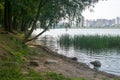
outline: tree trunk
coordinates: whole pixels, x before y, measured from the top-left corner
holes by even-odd
[[[11,3],[12,2],[8,1],[8,31],[11,32],[12,32],[12,8]]]
[[[23,19],[22,21],[22,25],[20,30],[23,32],[25,32],[28,28],[27,27],[29,26],[30,20],[28,19]]]
[[[39,17],[40,11],[42,7],[42,1],[44,0],[40,0],[39,6],[37,12],[35,19],[33,22],[32,28],[31,28],[30,32],[26,35],[24,40],[22,41],[25,43],[26,43],[28,39],[31,35],[34,29],[35,29],[36,23]]]
[[[11,2],[9,0],[5,0],[5,4],[4,8],[5,6],[4,13],[4,27],[6,31],[12,32],[12,28],[11,24],[12,20],[11,7]]]
[[[17,30],[17,17],[15,15],[13,18],[13,29],[16,30]]]
[[[8,0],[5,0],[5,2],[4,9],[5,7],[4,12],[4,27],[7,32],[8,30]]]
[[[2,21],[2,10],[0,8],[0,26],[2,23],[1,24]]]
[[[26,41],[30,41],[35,39],[41,35],[48,30],[51,24],[52,20],[50,20],[49,24],[46,26],[44,26],[44,30],[40,33],[34,37]],[[42,24],[41,25],[42,27]]]
[[[20,28],[20,32],[21,30],[22,32],[26,29],[24,29],[25,25],[25,21],[26,20],[22,19],[22,24]]]

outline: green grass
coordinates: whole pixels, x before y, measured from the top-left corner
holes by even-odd
[[[0,80],[25,80],[24,77],[23,72],[22,74],[22,69],[24,65],[24,59],[26,58],[30,51],[28,47],[25,45],[18,39],[12,35],[8,34],[0,34],[0,51],[2,52],[1,55],[3,56],[0,62]]]
[[[74,78],[71,80],[87,80],[89,79],[81,78]]]
[[[21,68],[13,66],[8,66],[10,67],[4,66],[0,69],[0,80],[24,80],[24,77],[21,71]],[[11,63],[11,65],[12,65],[12,64]]]
[[[24,62],[25,62],[25,58],[26,60],[31,54],[32,56],[36,54],[35,51],[31,50],[28,46],[24,44],[18,39],[11,35],[7,34],[0,34],[0,80],[76,80],[74,79],[68,78],[64,76],[61,74],[60,74],[53,72],[46,72],[46,74],[45,75],[41,75],[41,72],[36,72],[32,69],[28,70],[25,70],[25,66],[26,66]],[[1,55],[2,55],[2,59],[1,60]],[[2,54],[1,53],[2,51]]]
[[[102,36],[98,35],[86,35],[88,36],[82,35],[76,35],[73,37],[72,37],[69,35],[62,35],[59,40],[60,45],[63,46],[67,47],[68,45],[68,47],[72,45],[73,46],[75,46],[73,47],[80,49],[78,48],[87,49],[109,49],[114,48],[119,49],[120,47],[120,36],[113,36],[107,35],[109,36],[105,35]]]
[[[46,75],[45,80],[73,80],[70,78],[68,78],[62,75],[63,74],[58,74],[54,72],[47,72]]]

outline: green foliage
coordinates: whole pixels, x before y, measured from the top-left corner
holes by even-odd
[[[78,0],[58,0],[60,1],[56,0],[46,0],[45,4],[44,5],[41,10],[40,14],[41,14],[39,19],[41,23],[41,27],[44,28],[45,28],[44,26],[49,23],[50,25],[50,27],[52,27],[58,23],[60,21],[65,19],[69,20],[68,23],[72,23],[72,21],[76,21],[76,23],[78,23],[82,20],[80,19],[83,18],[81,14],[83,10],[89,6],[92,6],[90,5],[95,3],[99,1],[97,0],[80,0],[82,1]]]
[[[29,34],[31,35],[32,32],[35,28],[36,30],[36,25],[35,25],[38,20],[40,21],[40,28],[46,29],[46,30],[52,27],[53,27],[62,20],[69,20],[67,25],[69,28],[70,24],[68,24],[73,22],[71,21],[76,21],[76,23],[79,23],[83,17],[81,14],[84,9],[88,8],[100,0],[26,0],[2,0],[0,3],[0,9],[2,9],[2,12],[0,12],[0,22],[5,23],[6,21],[6,24],[4,24],[5,30],[9,31],[16,30],[23,31],[25,35],[26,33],[26,31],[31,28],[30,34],[29,32],[27,36],[28,36],[27,40],[30,37]],[[9,2],[11,4],[9,5],[4,3]],[[7,13],[3,12],[4,11],[5,11],[8,10]],[[8,9],[6,8],[5,7],[9,6]],[[9,15],[8,17],[7,19],[7,15]],[[14,27],[9,27],[11,26],[13,26]],[[6,16],[6,17],[4,16],[5,14]],[[11,19],[8,19],[9,18]],[[8,25],[9,23],[9,26]],[[9,29],[11,30],[8,30]]]
[[[0,4],[0,9],[3,9],[4,8],[1,2]]]

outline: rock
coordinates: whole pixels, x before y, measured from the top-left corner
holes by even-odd
[[[30,62],[30,66],[39,66],[39,61],[37,60],[31,60]]]
[[[97,60],[90,62],[94,67],[95,70],[98,70],[101,66],[101,62]]]
[[[77,59],[78,58],[75,57],[71,58],[72,60],[77,61]]]
[[[90,62],[93,66],[97,67],[101,67],[101,62],[96,60],[91,62]]]
[[[55,64],[59,62],[56,60],[46,60],[45,63],[48,64]]]

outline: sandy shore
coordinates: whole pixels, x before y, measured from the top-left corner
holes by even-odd
[[[89,80],[120,80],[120,76],[112,75],[114,74],[109,74],[105,72],[100,71],[96,71],[92,69],[89,68],[86,64],[75,61],[62,55],[58,54],[57,53],[52,51],[48,48],[44,46],[36,45],[32,45],[32,49],[34,49],[38,54],[35,56],[33,56],[29,59],[33,60],[37,60],[39,64],[40,65],[36,67],[32,66],[31,67],[35,69],[33,70],[40,72],[38,71],[42,72],[43,76],[44,74],[44,73],[48,71],[52,71],[57,73],[62,74],[67,77],[76,78],[85,78]],[[54,61],[50,63],[51,62],[46,63],[46,61]]]

